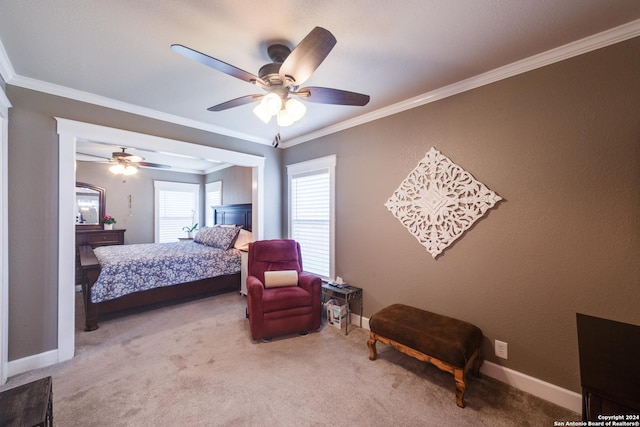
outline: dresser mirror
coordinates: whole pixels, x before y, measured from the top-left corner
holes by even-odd
[[[105,214],[105,192],[104,188],[85,183],[76,182],[75,195],[75,223],[77,229],[100,229],[102,226],[102,219]]]

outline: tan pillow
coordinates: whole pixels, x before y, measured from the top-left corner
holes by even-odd
[[[242,229],[241,228],[238,236],[235,241],[234,246],[236,249],[248,251],[248,245],[252,240],[252,233],[246,230]]]
[[[280,271],[265,271],[265,284],[264,284],[266,288],[276,287],[297,286],[298,282],[298,274],[296,270],[284,270]]]

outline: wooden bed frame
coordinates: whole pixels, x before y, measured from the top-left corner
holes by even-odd
[[[211,295],[240,290],[240,272],[196,281],[142,291],[127,295],[111,300],[95,303],[91,301],[91,289],[98,279],[100,272],[100,266],[91,246],[81,246],[79,250],[83,276],[82,287],[85,312],[85,331],[97,330],[99,318],[103,315],[162,302],[174,301],[190,297]],[[232,205],[215,206],[214,211],[214,224],[232,224],[241,225],[247,230],[251,231],[252,204],[236,204]]]

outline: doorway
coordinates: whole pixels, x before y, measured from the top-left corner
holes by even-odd
[[[74,210],[75,190],[75,174],[76,140],[81,139],[109,142],[118,145],[152,150],[161,147],[166,152],[186,153],[205,158],[216,159],[239,166],[252,168],[253,233],[257,240],[264,237],[264,171],[265,161],[264,157],[170,139],[60,118],[56,118],[59,138],[59,182],[59,211],[58,236],[75,236]],[[75,274],[75,239],[58,238],[58,345],[56,362],[61,362],[73,358],[75,349],[75,287],[73,286]]]

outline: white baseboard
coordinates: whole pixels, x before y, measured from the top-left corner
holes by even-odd
[[[582,395],[519,372],[488,361],[484,361],[481,367],[481,373],[513,387],[578,413],[582,411]],[[352,325],[356,326],[360,326],[360,316],[352,311],[350,320]],[[362,317],[362,328],[369,330],[369,318]]]
[[[8,378],[31,370],[42,368],[56,364],[59,361],[58,350],[56,349],[42,353],[11,361],[8,362],[7,367]]]
[[[582,412],[582,395],[519,372],[496,364],[488,361],[484,361],[481,367],[481,373],[533,395],[578,413]]]

